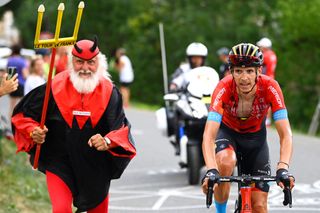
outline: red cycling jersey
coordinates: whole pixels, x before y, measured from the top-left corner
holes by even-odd
[[[277,63],[277,59],[276,54],[270,49],[266,49],[268,50],[263,51],[264,60],[263,67],[263,71],[262,73],[274,79],[275,77],[275,71]]]
[[[256,132],[260,130],[264,123],[264,119],[267,115],[268,109],[270,105],[273,113],[281,109],[286,109],[282,92],[277,82],[273,79],[265,75],[262,74],[257,77],[257,89],[253,103],[252,108],[251,115],[245,120],[241,120],[237,115],[237,109],[239,100],[235,82],[234,81],[232,75],[230,75],[221,80],[214,91],[212,95],[211,103],[210,108],[210,112],[216,112],[222,115],[222,122],[230,128],[236,131],[241,133]]]

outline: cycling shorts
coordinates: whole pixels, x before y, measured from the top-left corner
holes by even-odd
[[[272,174],[271,173],[268,143],[266,141],[266,130],[265,126],[257,132],[253,133],[248,133],[242,134],[231,129],[222,123],[221,122],[220,128],[217,135],[216,142],[216,153],[226,149],[233,149],[237,156],[237,163],[240,164],[241,171],[237,173],[244,175],[259,175],[263,176]],[[254,187],[265,192],[269,192],[269,184],[266,182],[258,182]]]

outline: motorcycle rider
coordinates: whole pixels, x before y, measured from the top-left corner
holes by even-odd
[[[188,71],[197,67],[203,66],[205,63],[206,58],[208,54],[208,50],[206,46],[203,44],[198,42],[194,42],[190,44],[189,44],[186,50],[186,54],[188,62],[189,63],[184,63],[179,66],[171,76],[170,91],[173,91],[177,89],[181,89],[183,85],[182,84],[182,74]]]
[[[208,54],[208,50],[206,46],[199,42],[192,42],[187,46],[186,50],[187,62],[180,65],[171,76],[171,80],[169,86],[169,91],[174,92],[186,85],[183,85],[184,79],[183,74],[194,68],[202,66],[205,64],[205,60]],[[167,133],[172,144],[174,144],[176,149],[177,156],[180,152],[178,144],[177,125],[177,121],[176,114],[173,108],[169,106],[166,106],[167,129]]]

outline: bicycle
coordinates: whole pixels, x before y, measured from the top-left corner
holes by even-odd
[[[230,182],[237,182],[238,184],[238,199],[236,200],[235,207],[235,213],[251,213],[252,211],[251,200],[251,188],[250,184],[258,182],[267,182],[276,181],[276,177],[274,176],[251,176],[246,175],[242,176],[223,176],[218,178],[217,183]],[[283,205],[287,206],[289,203],[289,208],[292,208],[292,196],[290,188],[290,182],[286,183],[284,183],[285,187],[283,191],[284,193],[284,198]],[[214,180],[210,179],[210,177],[209,176],[208,185],[208,191],[206,199],[206,204],[208,209],[211,206],[212,202],[213,192]]]

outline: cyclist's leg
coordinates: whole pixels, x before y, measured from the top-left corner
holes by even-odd
[[[236,164],[236,161],[235,146],[233,141],[232,136],[229,131],[226,130],[225,127],[221,127],[219,131],[216,140],[216,159],[218,167],[219,172],[221,176],[229,176],[231,175]],[[226,212],[226,206],[230,191],[230,183],[224,183],[216,187],[215,190],[214,196],[216,207],[217,212],[220,213]]]
[[[219,151],[216,155],[216,159],[218,167],[219,172],[221,176],[228,176],[232,175],[236,162],[236,156],[234,150],[231,148],[226,148],[226,149]],[[219,186],[215,188],[215,191],[214,196],[217,213],[222,213],[226,212],[227,201],[228,201],[231,185],[230,183],[220,183]]]
[[[216,155],[216,159],[218,167],[219,172],[221,176],[228,176],[232,175],[234,168],[236,164],[236,156],[234,151],[233,148],[228,147],[223,150],[219,151]],[[229,195],[230,187],[230,183],[223,183],[219,185],[219,186],[215,191],[215,200],[219,202],[224,202],[228,199]]]
[[[256,134],[251,136],[246,142],[249,143],[254,143],[258,145],[246,150],[245,154],[243,157],[242,170],[244,174],[257,175],[265,176],[271,174],[271,173],[268,144],[267,145],[265,131],[261,131]],[[253,186],[251,196],[251,201],[253,212],[263,212],[261,213],[267,212],[267,201],[269,186],[267,182],[259,182]]]
[[[255,187],[253,188],[252,195],[252,207],[255,212],[267,212],[267,201],[269,188],[269,184],[266,182],[262,182],[255,184]],[[255,161],[256,163],[253,170],[252,174],[255,175],[270,175],[271,173],[269,154],[268,144],[264,142],[264,144],[257,153],[256,156]]]
[[[52,206],[52,212],[55,213],[72,213],[72,193],[69,188],[66,184],[61,178],[54,174],[48,171],[46,171],[46,175],[47,185],[48,190]]]
[[[253,211],[254,212],[265,213],[269,212],[267,210],[267,203],[268,193],[260,190],[253,190],[251,193],[251,203]]]

